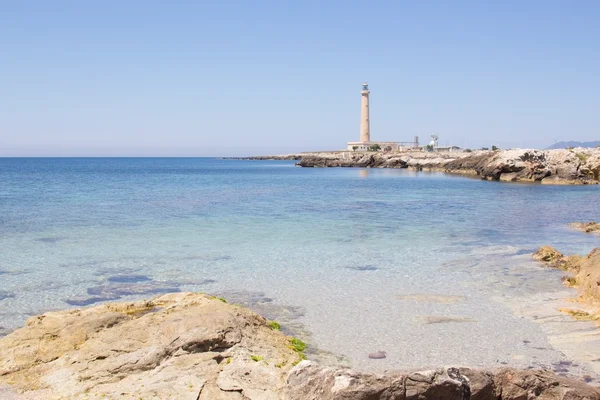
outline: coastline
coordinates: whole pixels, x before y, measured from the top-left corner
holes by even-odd
[[[426,367],[436,371],[441,365],[459,365],[459,361],[465,365],[492,373],[488,368],[505,366],[520,371],[531,368],[536,370],[546,368],[559,374],[564,370],[569,370],[567,374],[578,379],[584,378],[588,372],[577,366],[579,359],[564,351],[557,343],[552,360],[543,355],[550,347],[546,341],[542,340],[535,327],[528,330],[531,325],[535,325],[539,318],[527,325],[518,321],[512,326],[513,319],[505,318],[508,313],[496,304],[490,304],[482,308],[478,306],[482,303],[482,295],[502,295],[506,288],[511,288],[510,292],[506,292],[506,299],[516,295],[523,304],[533,297],[527,294],[536,293],[539,286],[530,285],[534,280],[549,282],[541,291],[551,286],[560,287],[560,271],[541,268],[531,261],[531,252],[540,245],[540,241],[551,243],[569,253],[588,253],[592,242],[582,243],[577,241],[576,236],[596,240],[593,236],[576,233],[544,236],[543,228],[552,221],[552,212],[547,212],[546,218],[542,216],[531,223],[521,217],[517,217],[514,224],[509,225],[512,230],[500,225],[494,228],[505,229],[499,239],[498,232],[490,232],[458,225],[464,229],[449,229],[457,226],[455,220],[452,226],[440,225],[440,221],[433,220],[427,225],[421,220],[379,218],[380,230],[374,229],[366,223],[372,214],[384,207],[373,208],[374,202],[381,206],[394,205],[393,210],[405,210],[407,205],[397,202],[385,202],[398,197],[398,191],[406,180],[390,179],[385,182],[380,181],[375,183],[396,184],[383,196],[371,194],[371,198],[363,199],[362,190],[360,196],[350,198],[345,205],[367,207],[365,213],[346,213],[357,223],[341,225],[326,232],[331,241],[325,242],[329,249],[337,241],[365,246],[364,257],[359,259],[354,255],[348,260],[338,257],[321,258],[324,262],[308,258],[297,264],[303,268],[296,269],[297,274],[287,275],[300,281],[291,291],[297,293],[289,296],[290,286],[278,286],[281,282],[281,276],[259,286],[253,279],[245,279],[250,284],[238,285],[232,284],[231,278],[223,274],[223,269],[217,268],[220,264],[233,268],[238,265],[250,265],[242,270],[257,271],[256,266],[275,260],[279,271],[291,265],[286,263],[290,259],[296,259],[306,253],[306,247],[316,241],[306,241],[298,232],[305,232],[314,236],[314,228],[308,224],[304,226],[298,225],[299,218],[293,226],[286,224],[285,229],[276,230],[276,222],[270,221],[264,227],[263,232],[278,231],[267,241],[273,243],[288,231],[297,233],[288,237],[286,251],[279,252],[279,259],[272,256],[266,257],[262,263],[244,264],[250,255],[265,251],[257,251],[255,247],[248,247],[241,256],[217,242],[210,252],[197,247],[198,236],[191,235],[180,224],[169,229],[163,236],[176,238],[166,249],[172,251],[176,258],[161,258],[160,254],[151,254],[144,262],[148,264],[156,262],[157,268],[143,267],[121,263],[108,263],[96,254],[102,254],[101,248],[90,246],[91,242],[72,239],[73,234],[60,231],[18,236],[16,242],[20,246],[26,243],[34,244],[38,250],[37,253],[46,255],[60,250],[64,247],[90,248],[95,251],[85,255],[85,260],[79,259],[73,265],[65,264],[72,270],[82,271],[86,267],[95,274],[76,295],[74,286],[68,286],[71,293],[67,296],[59,297],[54,293],[49,294],[55,298],[68,300],[67,304],[82,305],[92,301],[99,304],[122,295],[121,301],[133,301],[143,296],[154,296],[151,291],[174,290],[191,291],[196,292],[200,290],[222,295],[231,302],[247,305],[237,298],[224,292],[229,289],[236,290],[262,290],[266,287],[276,289],[270,290],[260,300],[263,307],[274,305],[289,305],[285,313],[293,313],[294,322],[304,322],[312,318],[312,326],[306,326],[308,332],[314,333],[314,337],[305,340],[300,331],[295,328],[290,330],[299,332],[301,339],[337,353],[355,352],[351,358],[352,364],[360,368],[362,372],[383,373],[385,369],[391,372],[405,367],[407,371],[416,371]],[[406,253],[393,251],[398,246],[377,246],[381,241],[383,229],[399,229],[398,234],[391,236],[395,243],[408,237],[412,239],[421,234],[426,235],[431,240],[436,233],[444,237],[452,237],[446,247],[440,246],[428,253],[437,253],[440,257],[426,257],[427,252],[420,252],[413,258],[407,257]],[[559,199],[560,210],[565,211],[560,225],[565,231],[568,221],[583,220],[592,215],[598,216],[594,209],[587,208],[585,214],[563,205],[572,203],[561,200],[577,197],[579,202],[583,201],[581,194],[588,193],[585,203],[594,203],[595,188],[582,188],[574,190],[557,188],[550,191],[568,193],[567,197],[556,198],[554,203],[535,202],[536,198],[530,197],[526,204],[536,204],[538,214],[552,208]],[[491,189],[489,198],[494,197],[509,199],[515,210],[519,204],[514,202],[519,200],[503,195],[517,188],[500,185],[491,185],[463,180],[433,179],[423,179],[418,181],[442,182],[451,186],[464,197],[448,198],[447,203],[453,207],[474,196],[468,189],[473,186]],[[364,171],[339,171],[323,174],[318,171],[302,171],[291,167],[293,163],[287,162],[284,168],[277,168],[285,165],[270,163],[277,169],[305,179],[320,175],[351,176],[359,183],[371,183],[357,177]],[[494,271],[488,268],[493,262],[486,263],[485,257],[501,253],[514,255],[514,258],[505,259],[504,265],[510,265],[513,269],[511,274],[504,274],[502,267],[502,260],[496,264],[500,267]],[[356,284],[344,286],[337,297],[333,297],[334,285],[329,285],[325,275],[320,275],[325,267],[332,270],[331,278],[341,281],[355,282]],[[549,306],[548,298],[562,296],[562,293],[572,293],[575,289],[565,288],[559,292],[555,292],[551,289],[544,293],[545,298],[535,304],[530,304],[530,311],[537,313],[528,316],[539,315],[540,311],[533,306],[540,305]],[[436,263],[441,259],[451,262],[460,261],[451,265],[441,265],[435,271],[445,277],[436,284],[429,279],[426,264]],[[183,259],[185,263],[201,265],[206,269],[196,268],[167,270],[168,274],[160,274],[172,265],[177,265],[178,259]],[[336,323],[318,332],[312,329],[324,319],[315,319],[314,312],[328,319],[335,319]],[[257,314],[276,319],[287,331],[291,326],[281,316],[252,308]],[[495,207],[493,213],[499,217],[491,220],[501,225],[507,218],[505,211],[510,213],[509,208],[504,208],[502,202],[502,207]],[[18,277],[21,270],[15,267],[3,270],[7,282]],[[310,202],[311,198],[304,198],[297,196],[293,199],[297,207],[315,204]],[[402,321],[396,325],[378,325],[376,313],[383,319]],[[480,354],[487,351],[493,359],[484,356],[481,363],[472,362],[471,354]],[[370,353],[387,352],[387,360],[374,360],[367,357]],[[350,341],[348,335],[340,331],[339,326],[344,326],[345,330],[354,330],[356,342]],[[318,290],[313,291],[316,280],[323,286],[323,292],[327,295],[321,297],[315,296]],[[480,282],[489,279],[491,291],[472,284],[476,281]],[[532,186],[523,191],[537,193],[549,191],[544,188]],[[499,326],[512,331],[495,336],[493,329]],[[204,286],[200,287],[184,286],[184,280],[193,280]],[[111,229],[110,236],[115,238],[115,243],[110,242],[108,248],[111,255],[118,240]],[[426,330],[432,333],[428,339],[421,343],[415,336],[422,336]],[[12,308],[18,295],[14,297],[8,297],[3,304]],[[372,176],[392,177],[397,174],[373,171]],[[566,325],[565,320],[573,319],[568,315],[562,315],[555,325]],[[331,198],[326,202],[316,204],[328,209],[337,199]],[[458,249],[461,259],[449,258],[451,249]],[[343,308],[347,310],[347,319],[335,317]],[[136,237],[149,230],[145,225],[136,231]],[[367,363],[377,367],[377,369],[362,370],[362,365]],[[426,197],[417,197],[411,200],[421,203],[429,199]],[[485,313],[492,315],[493,323],[487,325]],[[543,315],[558,320],[555,312],[547,312]],[[334,304],[326,312],[323,306],[328,301]],[[564,344],[565,336],[553,335],[556,339]],[[190,238],[188,243],[175,234],[182,232],[186,234],[180,237]],[[316,297],[315,301],[301,301],[302,297]],[[248,230],[239,237],[246,238],[249,233],[261,230]],[[590,323],[574,321],[572,325],[582,326]],[[268,207],[263,215],[270,215],[274,208]],[[447,371],[434,375],[446,379]],[[381,340],[383,336],[392,336],[394,341]],[[354,325],[348,324],[352,318],[361,322]],[[482,246],[493,243],[497,246],[484,249]],[[236,164],[243,167],[234,169],[241,170],[250,163]],[[340,215],[331,215],[331,220],[339,220]],[[254,220],[240,220],[247,226]],[[554,356],[563,351],[566,356],[560,358]],[[340,181],[338,186],[347,187],[346,181]],[[480,273],[470,274],[470,269],[478,269]],[[529,274],[534,269],[547,272]],[[478,322],[480,318],[484,329],[479,330]],[[431,363],[422,362],[425,357],[430,357]],[[530,265],[518,265],[526,259]],[[90,235],[97,242],[101,242],[96,235]],[[464,290],[458,290],[457,285],[465,285]],[[406,335],[402,332],[412,331],[415,335]],[[215,216],[214,222],[221,218],[224,214]],[[140,244],[153,242],[145,238]],[[579,246],[572,246],[566,242],[579,243]],[[464,206],[466,210],[473,210],[472,202],[470,207]],[[412,227],[422,227],[420,231],[410,229]],[[281,193],[289,194],[290,190],[281,190]],[[480,225],[490,225],[484,219]],[[214,278],[222,282],[217,287]],[[406,282],[394,286],[391,282]],[[140,263],[138,257],[131,264]],[[592,229],[589,224],[585,224],[585,229]],[[307,352],[308,357],[314,361],[311,353]],[[178,315],[178,311],[172,311],[172,316]],[[425,259],[425,263],[420,263],[416,260]],[[296,254],[289,250],[298,248]],[[127,294],[137,294],[135,299]],[[63,309],[64,304],[53,309]],[[301,314],[306,310],[306,320]],[[381,253],[386,255],[385,259],[380,258]],[[27,281],[34,281],[35,277],[30,277]],[[335,347],[330,346],[332,341],[336,342]],[[572,219],[563,217],[577,215]],[[253,278],[250,271],[246,277]],[[403,269],[394,267],[403,264]],[[379,334],[388,331],[391,335]],[[565,364],[572,361],[573,367]],[[362,348],[360,342],[368,344]],[[469,218],[468,211],[463,216]],[[340,371],[333,366],[332,371]],[[375,239],[368,243],[367,238]],[[187,246],[176,247],[182,243]],[[516,232],[528,232],[520,235]],[[320,370],[326,363],[321,363]],[[254,363],[259,361],[245,360]],[[198,226],[195,222],[190,226]],[[545,328],[551,324],[543,324]],[[353,249],[348,245],[347,250]],[[310,270],[312,264],[314,271]],[[478,254],[482,257],[475,258]]]
[[[312,152],[282,155],[235,158],[246,160],[297,160],[300,167],[397,168],[404,168],[417,171],[438,172],[477,177],[486,180],[508,182],[524,182],[554,185],[595,185],[600,183],[600,149],[575,148],[571,149],[549,150],[519,149],[490,151],[422,152],[408,152],[396,153],[340,151],[334,152]]]
[[[474,369],[462,366],[444,367],[426,371],[389,372],[378,374],[359,372],[344,368],[326,368],[305,359],[305,343],[280,333],[280,326],[274,321],[268,321],[247,309],[226,303],[225,299],[196,293],[177,293],[131,303],[112,303],[83,309],[53,312],[30,318],[25,326],[0,340],[0,394],[10,399],[31,399],[60,397],[75,398],[95,397],[136,399],[149,397],[209,400],[249,399],[254,400],[271,399],[275,400],[395,398],[402,399],[518,399],[537,397],[548,399],[600,399],[600,390],[579,380],[563,377],[549,371],[516,369],[508,367],[492,369]]]

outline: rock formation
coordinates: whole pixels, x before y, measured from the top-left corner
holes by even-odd
[[[544,246],[534,253],[533,258],[544,263],[549,267],[561,269],[571,273],[563,281],[570,286],[578,289],[578,302],[581,309],[562,309],[566,312],[579,319],[596,320],[600,320],[600,248],[593,249],[587,256],[583,257],[577,255],[565,256],[556,250],[549,246]]]
[[[441,153],[415,152],[396,153],[358,152],[305,153],[299,155],[301,160],[296,164],[302,167],[358,167],[381,168],[406,168],[427,171],[437,171],[477,176],[487,180],[530,182],[539,182],[547,184],[598,184],[600,180],[600,149],[579,149],[549,150],[543,151],[539,150],[517,149],[498,151],[484,151]]]
[[[576,230],[581,231],[587,233],[592,233],[600,236],[600,223],[594,222],[587,222],[585,223],[579,222],[575,223],[573,223],[569,224],[569,226]]]
[[[161,296],[152,300],[129,303],[115,303],[89,308],[48,313],[30,318],[24,327],[0,339],[0,397],[4,399],[86,399],[90,398],[127,399],[257,400],[362,399],[461,399],[519,399],[600,399],[600,391],[580,381],[560,377],[546,371],[520,371],[509,369],[482,371],[465,368],[444,368],[440,370],[378,375],[357,372],[341,368],[325,368],[308,361],[302,361],[303,344],[279,332],[276,324],[269,324],[265,319],[242,307],[227,304],[217,298],[197,293],[175,293]]]
[[[280,398],[285,385],[285,377],[291,366],[302,358],[285,335],[270,328],[265,319],[244,308],[233,306],[206,295],[187,293],[177,293],[160,296],[149,302],[118,303],[77,310],[54,312],[30,318],[25,326],[0,340],[0,385],[8,384],[25,393],[25,398],[40,399],[62,396],[66,398],[82,398],[87,394],[115,398],[206,399],[239,399],[243,398],[270,399]]]
[[[430,399],[459,400],[471,399],[476,400],[579,399],[599,399],[600,391],[581,382],[570,380],[546,371],[519,371],[508,368],[493,372],[476,370],[465,368],[449,368],[400,374],[388,374],[382,375],[366,374],[344,369],[322,368],[308,361],[304,361],[290,372],[287,382],[288,386],[286,393],[289,399],[352,400],[380,399],[385,400],[425,400]]]

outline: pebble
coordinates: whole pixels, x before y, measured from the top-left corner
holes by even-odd
[[[386,358],[386,353],[382,351],[376,351],[378,352],[371,353],[367,356],[371,359],[382,359]]]

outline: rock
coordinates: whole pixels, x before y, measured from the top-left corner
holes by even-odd
[[[0,290],[0,301],[1,301],[8,298],[13,298],[15,297],[14,293],[6,291]]]
[[[382,351],[376,351],[378,352],[370,353],[368,356],[368,358],[373,359],[382,359],[386,358],[386,353]]]
[[[563,254],[559,252],[550,246],[543,246],[535,252],[532,256],[534,260],[552,264],[559,263],[563,260]]]
[[[285,335],[268,327],[265,319],[244,308],[232,306],[206,295],[189,293],[166,294],[148,302],[118,303],[77,310],[54,312],[30,318],[24,327],[0,339],[0,386],[10,383],[17,389],[33,395],[40,390],[50,391],[53,397],[76,398],[84,394],[117,399],[123,393],[125,398],[158,398],[197,399],[204,387],[209,387],[208,391],[221,391],[219,383],[227,388],[224,393],[209,398],[233,398],[229,392],[233,391],[248,398],[259,399],[282,393],[285,375],[299,356],[288,347],[289,341]],[[250,355],[260,355],[264,361],[254,362]]]
[[[576,274],[579,271],[580,265],[583,259],[580,255],[575,255],[566,256],[549,246],[543,246],[535,252],[532,256],[534,260],[544,262],[549,267],[565,270]]]
[[[443,153],[418,151],[399,153],[357,152],[341,151],[337,152],[303,153],[297,165],[304,167],[352,167],[375,168],[407,168],[420,171],[439,171],[449,173],[478,176],[483,179],[512,182],[540,182],[544,184],[598,184],[600,180],[600,149],[563,149],[555,150],[511,149],[500,151],[484,151]]]
[[[596,388],[543,371],[519,371],[512,369],[485,371],[454,367],[418,372],[375,374],[362,373],[343,368],[324,368],[310,361],[299,362],[302,357],[290,348],[290,338],[268,326],[265,319],[244,308],[227,304],[211,296],[194,293],[172,293],[147,301],[108,304],[84,309],[53,312],[30,318],[25,326],[0,339],[0,397],[12,400],[66,398],[232,400],[296,400],[439,399],[476,400],[519,399],[579,399],[600,400],[600,393]]]
[[[549,266],[565,270],[573,274],[563,278],[563,282],[569,286],[577,286],[579,303],[588,308],[588,310],[575,310],[567,308],[560,309],[579,319],[596,320],[600,320],[600,248],[595,248],[586,256],[573,255],[565,257],[556,250],[548,246],[544,246],[533,255],[534,259],[545,262]]]
[[[587,223],[580,222],[576,222],[578,223],[573,223],[569,224],[569,226],[576,230],[587,233],[593,233],[600,236],[600,223],[594,222],[585,222]]]
[[[525,400],[537,398],[542,399],[563,399],[567,400],[586,399],[598,399],[600,395],[600,391],[587,385],[583,382],[570,380],[566,378],[558,376],[548,371],[516,371],[512,369],[505,369],[495,374],[494,379],[494,384],[501,395],[502,400]]]
[[[345,399],[383,399],[424,400],[430,399],[459,400],[469,399],[478,400],[526,400],[536,398],[550,400],[557,399],[600,399],[600,391],[582,382],[567,379],[546,371],[520,371],[512,369],[505,369],[494,372],[480,371],[467,368],[451,368],[405,374],[389,374],[379,375],[362,373],[350,370],[323,368],[309,361],[303,361],[294,368],[288,376],[288,399],[320,399],[324,400]]]
[[[595,303],[600,302],[600,248],[595,248],[585,257],[584,257],[579,265],[579,269],[577,274],[575,277],[578,287],[579,295],[584,302],[591,302]],[[600,316],[600,310],[596,310],[596,314]]]

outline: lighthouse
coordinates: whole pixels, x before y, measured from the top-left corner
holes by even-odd
[[[369,105],[369,97],[370,91],[369,91],[367,82],[364,82],[362,86],[361,97],[361,109],[360,132],[360,142],[365,143],[370,142],[370,128]]]
[[[367,81],[362,84],[361,96],[360,131],[359,141],[352,141],[347,143],[346,151],[382,151],[384,152],[397,151],[399,147],[399,142],[377,142],[371,141],[370,128],[370,114],[369,97],[370,93]]]

